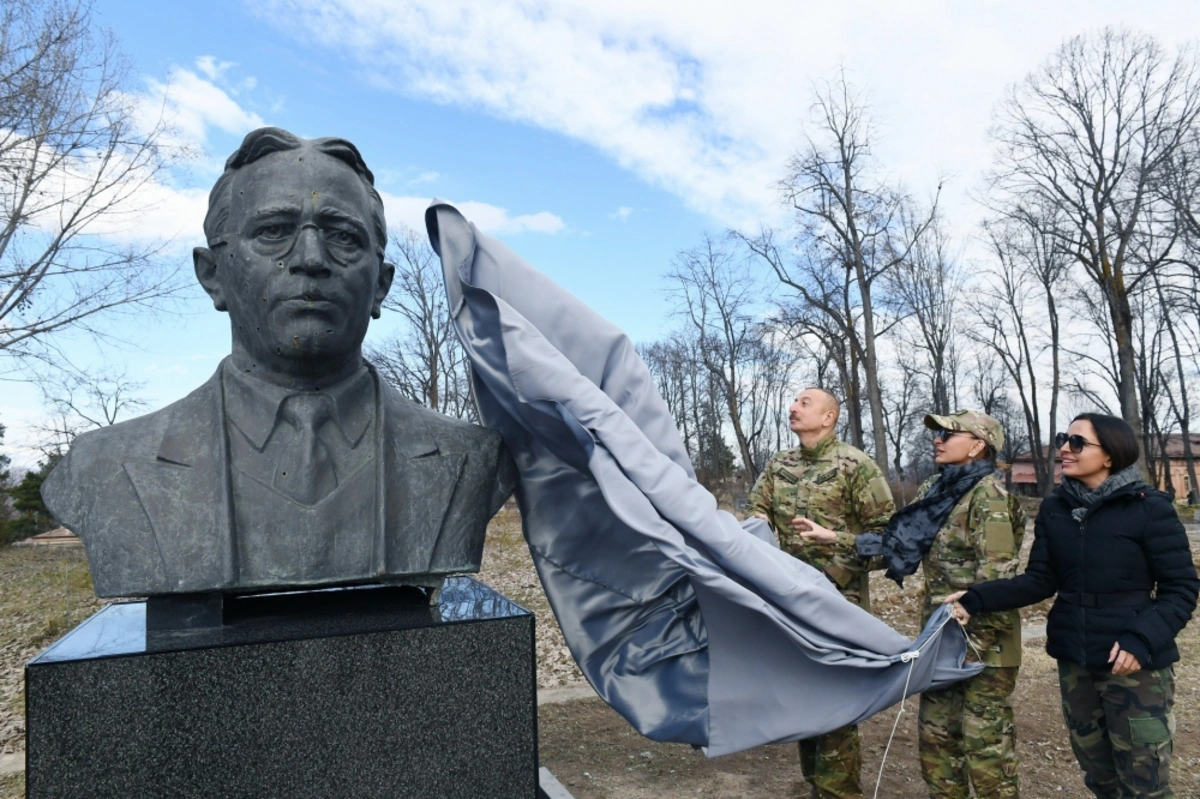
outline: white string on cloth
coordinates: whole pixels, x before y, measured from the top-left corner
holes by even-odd
[[[934,638],[930,637],[924,644],[910,652],[901,655],[901,661],[909,664],[903,692],[904,699],[899,703],[899,707],[881,762],[877,776],[877,780],[872,799],[878,799],[883,774],[888,754],[902,716],[905,711],[909,685],[916,659],[920,656],[922,649]],[[960,630],[970,647],[979,655],[979,652],[960,625]],[[953,617],[948,616],[936,629],[940,631]]]

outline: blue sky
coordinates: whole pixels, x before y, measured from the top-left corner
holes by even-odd
[[[771,186],[801,136],[811,85],[843,65],[854,83],[869,93],[880,128],[879,158],[918,196],[927,196],[941,176],[949,179],[942,204],[956,231],[965,239],[980,212],[968,198],[990,156],[986,133],[992,105],[1066,37],[1108,24],[1123,24],[1156,35],[1169,48],[1200,36],[1200,4],[1192,2],[774,2],[699,2],[493,0],[474,3],[451,0],[214,0],[173,3],[97,0],[96,21],[114,31],[134,65],[133,83],[148,108],[167,108],[183,139],[205,155],[159,188],[162,204],[131,237],[171,237],[174,256],[186,265],[199,238],[205,195],[226,156],[252,127],[271,123],[305,136],[338,135],[356,142],[376,176],[392,223],[418,225],[423,206],[434,196],[456,202],[470,218],[626,330],[636,341],[654,338],[669,326],[660,277],[677,251],[696,245],[704,232],[786,222]],[[155,319],[114,320],[114,331],[129,344],[99,353],[85,341],[69,341],[65,349],[82,364],[100,358],[146,384],[143,395],[152,409],[175,400],[205,379],[229,347],[226,317],[211,310],[197,286],[179,307]],[[32,387],[6,383],[0,389],[0,422],[8,425],[7,447],[17,460],[29,464],[41,399]],[[386,317],[371,334],[387,333]]]

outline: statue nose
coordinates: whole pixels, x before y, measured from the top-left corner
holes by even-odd
[[[304,225],[298,230],[296,242],[291,254],[291,262],[288,269],[294,273],[301,272],[312,275],[326,274],[331,271],[327,263],[327,256],[320,231],[315,225]]]

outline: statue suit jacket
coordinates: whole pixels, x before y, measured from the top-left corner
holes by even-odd
[[[243,590],[239,582],[229,475],[225,417],[220,370],[190,395],[152,414],[80,435],[43,484],[42,495],[55,517],[78,534],[85,544],[98,597]],[[497,432],[435,413],[406,399],[376,376],[383,471],[383,501],[376,528],[362,533],[377,538],[370,574],[330,574],[307,585],[378,581],[404,582],[404,578],[478,571],[486,523],[513,491],[517,471]]]

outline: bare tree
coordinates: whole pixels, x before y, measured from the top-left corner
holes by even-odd
[[[110,33],[93,28],[89,3],[66,0],[8,0],[0,11],[0,351],[10,357],[37,355],[51,334],[80,326],[101,337],[107,333],[93,321],[104,312],[145,310],[183,285],[175,265],[160,256],[162,245],[123,245],[107,234],[135,229],[146,201],[144,192],[181,152],[163,145],[164,125],[141,128],[133,94],[125,90],[129,71]]]
[[[913,359],[904,353],[898,353],[895,364],[898,379],[883,383],[883,396],[885,405],[887,426],[886,430],[893,454],[893,468],[895,477],[902,483],[906,482],[907,477],[903,462],[904,445],[910,438],[917,420],[921,414],[917,409],[922,405],[918,386],[919,370]],[[906,505],[908,497],[901,495],[900,501]],[[947,411],[934,410],[935,414]]]
[[[49,421],[32,427],[43,437],[39,448],[47,458],[56,457],[66,452],[75,437],[86,431],[112,425],[146,407],[146,403],[139,395],[145,383],[132,380],[125,371],[108,368],[82,370],[61,361],[54,369],[43,370],[34,376],[49,414]]]
[[[1161,251],[1131,258],[1146,227],[1159,174],[1173,162],[1200,114],[1195,53],[1186,48],[1170,59],[1153,38],[1109,27],[1097,34],[1068,39],[1047,62],[1012,89],[999,109],[993,134],[998,144],[992,195],[1063,210],[1052,232],[1098,288],[1110,321],[1117,364],[1116,387],[1122,415],[1141,436],[1131,293],[1167,254]]]
[[[811,305],[842,317],[848,342],[862,366],[877,463],[886,475],[890,468],[876,343],[887,323],[881,320],[876,295],[877,282],[891,269],[908,258],[914,244],[934,218],[937,200],[921,222],[904,224],[912,206],[903,190],[883,180],[872,149],[877,134],[864,98],[848,83],[844,71],[815,92],[811,121],[800,149],[788,162],[786,176],[778,185],[786,203],[796,211],[802,237],[820,254],[803,262],[842,276],[841,287],[828,283],[814,293],[810,276],[787,266],[783,261],[767,258],[780,280]],[[761,255],[767,255],[761,239],[751,247]],[[852,326],[846,317],[852,308],[857,318]],[[834,307],[830,298],[845,299]]]
[[[1181,146],[1174,154],[1170,164],[1158,177],[1156,185],[1158,195],[1168,203],[1174,215],[1173,226],[1178,231],[1187,254],[1182,260],[1194,278],[1200,277],[1200,206],[1200,126],[1194,126],[1187,133]]]
[[[691,406],[694,401],[691,385],[690,374],[693,368],[686,344],[678,336],[664,340],[638,344],[636,350],[653,376],[657,388],[675,422],[688,453],[693,453],[696,442],[694,427],[691,423]]]
[[[1200,127],[1193,127],[1173,159],[1170,167],[1163,172],[1158,186],[1160,195],[1169,206],[1173,215],[1170,225],[1179,238],[1179,265],[1183,267],[1173,279],[1155,274],[1155,291],[1162,306],[1171,308],[1167,321],[1176,368],[1178,396],[1172,393],[1170,397],[1172,409],[1180,426],[1183,452],[1189,484],[1188,504],[1200,504],[1200,490],[1192,445],[1188,377],[1181,341],[1188,328],[1175,322],[1175,315],[1185,316],[1200,309],[1196,299],[1200,294],[1200,218],[1196,209],[1200,207]],[[1186,361],[1195,370],[1196,349]]]
[[[1008,390],[1012,379],[1010,365],[1006,363],[1004,357],[993,348],[985,348],[972,367],[970,388],[972,404],[1001,423],[1006,433],[1004,445],[997,454],[999,459],[1005,465],[1006,485],[1012,491],[1012,476],[1011,465],[1015,458],[1030,451],[1028,444],[1037,440],[1027,429],[1028,411],[1024,407],[1018,410],[1012,400]]]
[[[1157,272],[1151,276],[1151,282],[1142,284],[1143,289],[1131,297],[1131,308],[1133,312],[1135,340],[1137,347],[1136,371],[1139,399],[1143,410],[1142,419],[1146,461],[1145,467],[1155,485],[1163,485],[1170,473],[1169,440],[1175,428],[1176,416],[1170,412],[1173,398],[1172,387],[1174,371],[1172,364],[1170,306],[1163,304],[1161,295],[1154,290],[1156,285],[1161,285],[1162,277]]]
[[[1005,216],[983,227],[998,269],[983,276],[971,307],[973,321],[969,337],[989,348],[1010,373],[1024,412],[1025,428],[1032,437],[1028,443],[1039,491],[1043,495],[1053,489],[1053,456],[1046,453],[1055,437],[1061,391],[1062,328],[1060,318],[1063,288],[1069,275],[1072,257],[1058,246],[1058,238],[1047,231],[1054,228],[1056,209],[1041,209],[1031,205],[1015,205],[1004,210]]]
[[[470,386],[470,365],[454,331],[443,285],[440,261],[424,236],[404,226],[392,233],[386,257],[397,266],[390,292],[383,305],[384,311],[396,313],[404,321],[402,330],[379,344],[367,345],[366,355],[383,377],[407,397],[434,410],[459,418],[474,420],[476,413]]]
[[[752,455],[755,465],[754,475],[760,472],[774,453],[794,445],[793,435],[789,426],[790,406],[798,389],[800,354],[791,344],[790,338],[784,329],[768,321],[759,325],[760,336],[754,347],[748,395],[750,399],[750,427],[762,431],[754,440]]]
[[[1189,488],[1187,500],[1189,504],[1200,504],[1200,490],[1197,486],[1197,472],[1191,438],[1191,411],[1189,397],[1187,364],[1191,364],[1194,371],[1197,353],[1194,347],[1185,355],[1188,342],[1177,318],[1185,318],[1188,311],[1188,300],[1196,296],[1196,282],[1193,275],[1184,275],[1178,288],[1170,285],[1163,275],[1155,274],[1154,279],[1155,298],[1163,312],[1163,320],[1166,332],[1169,338],[1174,369],[1174,388],[1170,380],[1164,380],[1164,390],[1173,415],[1179,426]]]
[[[997,247],[1007,248],[1009,258],[1031,278],[1040,294],[1046,322],[1041,350],[1049,355],[1049,399],[1045,433],[1041,440],[1030,442],[1031,450],[1037,453],[1042,445],[1051,446],[1056,437],[1062,384],[1062,351],[1063,331],[1061,321],[1060,293],[1070,277],[1073,260],[1070,252],[1064,249],[1054,232],[1066,226],[1060,218],[1061,211],[1058,207],[1042,208],[1032,203],[1010,207],[1000,225],[1001,232],[993,239]],[[1042,489],[1046,493],[1053,488],[1051,459]],[[1030,425],[1030,433],[1037,434],[1039,425]]]
[[[684,329],[665,340],[639,345],[638,351],[651,373],[678,426],[699,481],[716,495],[722,492],[734,474],[734,454],[725,441],[723,431],[726,417],[725,398],[716,378],[705,365],[700,334],[693,329]]]
[[[862,346],[859,334],[860,312],[850,273],[843,262],[832,260],[811,245],[801,248],[794,262],[790,262],[787,254],[776,243],[774,231],[763,229],[755,239],[739,235],[749,250],[770,265],[780,281],[795,290],[795,296],[780,300],[776,317],[779,324],[789,331],[794,341],[801,342],[820,363],[821,387],[832,391],[835,383],[839,387],[845,410],[846,439],[861,450],[866,448],[863,426]],[[836,373],[836,380],[828,372],[831,365]]]
[[[677,255],[672,270],[667,274],[668,292],[675,304],[675,314],[689,325],[699,345],[700,362],[724,400],[725,417],[731,427],[742,464],[751,480],[755,479],[766,461],[757,443],[766,428],[770,395],[782,390],[778,378],[779,356],[764,341],[765,329],[760,315],[763,292],[744,258],[726,242],[717,241],[707,234],[700,245]]]
[[[955,304],[964,284],[964,277],[957,259],[950,251],[950,243],[943,229],[935,223],[929,227],[924,236],[912,236],[913,244],[909,257],[899,262],[889,275],[889,292],[900,316],[909,319],[915,327],[915,335],[907,335],[901,344],[921,353],[925,359],[924,372],[929,384],[932,412],[936,414],[951,413],[951,371],[952,345],[956,330]],[[907,378],[907,367],[901,366],[901,374]],[[915,363],[908,366],[915,370]]]
[[[1112,322],[1102,291],[1093,284],[1079,284],[1070,296],[1075,331],[1069,342],[1064,341],[1063,352],[1072,358],[1074,366],[1071,382],[1066,386],[1075,397],[1087,399],[1106,413],[1114,413],[1111,398],[1118,398],[1119,366],[1115,337],[1112,332]],[[1119,403],[1115,412],[1119,416]]]
[[[991,246],[998,265],[997,271],[984,277],[968,306],[973,322],[967,328],[967,336],[985,349],[989,356],[987,376],[988,385],[976,384],[975,395],[978,400],[999,401],[991,374],[993,362],[1002,367],[1019,399],[1024,422],[1020,428],[1030,436],[1027,446],[1030,452],[1039,491],[1045,496],[1053,487],[1053,461],[1046,438],[1042,434],[1042,409],[1039,397],[1040,372],[1038,363],[1040,310],[1030,301],[1036,294],[1038,282],[1030,265],[1031,247],[1038,240],[1029,238],[1027,228],[1012,225],[988,228]],[[1016,432],[1009,429],[1008,438],[1015,438]]]

